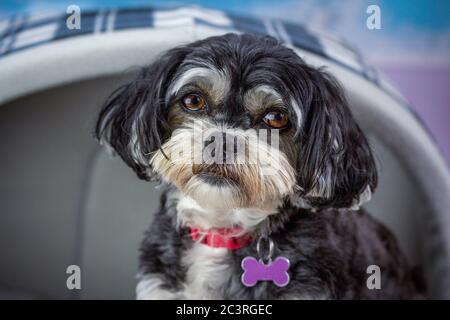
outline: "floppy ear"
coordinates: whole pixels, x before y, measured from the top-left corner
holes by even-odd
[[[298,138],[300,142],[300,148],[298,160],[298,183],[302,191],[302,198],[312,207],[354,208],[363,202],[368,201],[377,183],[377,172],[372,154],[365,137],[352,115],[342,89],[336,80],[331,76],[323,71],[314,69],[310,71],[308,83],[310,93],[305,106],[306,112]]]
[[[149,66],[142,69],[137,78],[114,91],[104,104],[99,114],[95,130],[95,136],[102,143],[113,149],[136,173],[142,179],[149,180],[153,177],[149,161],[152,152],[156,151],[161,145],[167,131],[167,110],[165,98],[167,89],[177,69],[189,51],[188,47],[181,47],[170,50]]]

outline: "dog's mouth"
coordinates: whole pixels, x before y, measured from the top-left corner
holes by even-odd
[[[206,182],[213,184],[219,184],[223,183],[234,184],[239,184],[239,177],[236,172],[236,168],[232,165],[220,164],[194,164],[192,167],[192,173],[197,176],[201,178]]]

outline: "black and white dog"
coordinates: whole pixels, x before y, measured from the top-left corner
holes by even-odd
[[[142,243],[137,295],[138,299],[331,299],[412,298],[416,296],[414,281],[405,259],[392,234],[362,210],[358,209],[359,204],[368,200],[377,183],[376,166],[365,137],[353,118],[342,90],[336,80],[326,72],[309,66],[292,50],[270,37],[229,34],[199,41],[169,50],[155,62],[142,70],[138,78],[116,90],[105,104],[99,116],[96,129],[97,138],[114,149],[142,180],[161,180],[166,186],[159,209]],[[289,260],[289,281],[280,285],[273,282],[276,270],[271,270],[272,257],[280,256]],[[367,285],[367,268],[372,265],[379,266],[381,288],[370,290]],[[258,283],[245,283],[242,260],[247,257],[255,257],[255,269],[250,271]]]

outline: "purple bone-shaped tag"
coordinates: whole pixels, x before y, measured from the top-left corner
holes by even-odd
[[[274,261],[267,264],[261,261],[256,260],[254,257],[245,257],[242,261],[241,265],[244,272],[242,275],[241,280],[244,285],[248,287],[254,286],[258,281],[273,281],[278,287],[282,287],[286,286],[289,282],[290,278],[288,272],[287,273],[290,263],[288,259],[284,257],[277,257]]]

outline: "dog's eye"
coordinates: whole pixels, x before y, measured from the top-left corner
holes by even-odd
[[[287,127],[289,123],[289,119],[287,115],[284,113],[277,111],[271,111],[264,115],[263,120],[265,124],[273,128],[280,129]]]
[[[183,105],[187,110],[192,111],[199,111],[205,109],[207,105],[205,99],[201,96],[197,94],[192,93],[185,96],[182,100]]]

